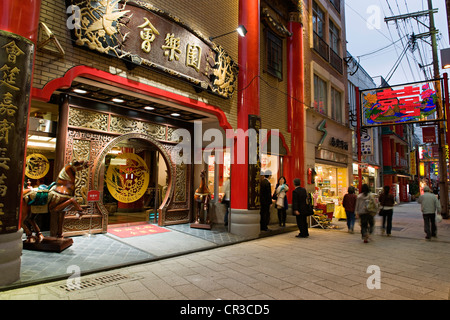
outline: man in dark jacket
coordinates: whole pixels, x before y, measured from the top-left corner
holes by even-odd
[[[307,202],[306,204],[307,194],[306,189],[300,186],[300,179],[296,178],[294,181],[294,186],[295,188],[292,194],[292,210],[296,217],[297,225],[299,229],[299,233],[296,237],[302,238],[306,238],[309,236],[307,219],[306,210]]]
[[[270,207],[272,203],[272,198],[271,185],[269,179],[271,172],[267,170],[262,176],[263,178],[260,183],[260,221],[260,229],[263,231],[268,231],[268,226],[270,218]]]

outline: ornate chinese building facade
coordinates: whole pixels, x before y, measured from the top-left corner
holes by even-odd
[[[20,194],[22,189],[50,184],[64,165],[74,160],[89,160],[90,166],[76,175],[75,198],[84,212],[67,212],[63,230],[65,236],[74,236],[92,232],[107,232],[108,225],[117,223],[152,222],[165,225],[193,222],[193,195],[200,181],[200,172],[206,170],[208,186],[212,196],[211,209],[214,222],[223,223],[224,209],[218,200],[224,195],[223,184],[228,177],[231,182],[231,211],[230,232],[258,237],[259,231],[259,179],[261,171],[272,171],[273,187],[279,176],[284,175],[290,184],[298,176],[306,185],[305,154],[304,54],[303,29],[310,16],[302,1],[262,1],[236,0],[186,2],[161,0],[66,0],[19,1],[7,0],[2,2],[1,42],[2,90],[2,127],[0,151],[13,145],[18,171],[5,161],[0,164],[0,197],[7,198],[6,189],[18,194],[12,209],[0,198],[0,239],[17,244],[9,261],[0,261],[0,266],[12,271],[8,281],[18,276],[21,249]],[[251,128],[262,134],[257,147],[265,150],[250,164],[249,139],[238,137],[239,130],[245,132]],[[56,222],[50,215],[42,214],[38,222],[42,229],[55,233]],[[211,148],[211,132],[222,134],[220,148]],[[248,32],[244,38],[229,32],[242,24]],[[194,151],[188,156],[177,149],[183,142]],[[89,195],[93,190],[100,193],[99,201],[91,201]],[[6,127],[16,117],[14,130]],[[264,146],[279,145],[277,149]]]

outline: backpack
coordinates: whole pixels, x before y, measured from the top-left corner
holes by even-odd
[[[378,212],[378,204],[376,201],[374,196],[373,195],[369,195],[369,199],[365,200],[365,211],[373,216],[375,216]]]

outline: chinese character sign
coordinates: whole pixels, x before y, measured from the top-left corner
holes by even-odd
[[[375,90],[365,90],[361,92],[362,122],[362,126],[379,126],[388,124],[416,122],[431,120],[437,119],[437,108],[436,110],[437,98],[436,91],[434,90],[435,82],[427,82],[425,83],[418,83],[401,87],[395,87],[383,88]]]
[[[121,59],[129,63],[159,71],[189,83],[224,98],[230,98],[234,92],[237,79],[238,66],[223,48],[214,44],[200,33],[192,29],[179,19],[143,1],[101,1],[79,0],[66,0],[67,6],[75,5],[80,11],[80,26],[71,29],[73,40],[76,45]],[[4,70],[0,65],[0,72],[8,73],[4,79],[5,84],[13,86],[10,82],[16,75],[17,70],[7,66]],[[20,53],[20,49],[10,48],[11,53]]]
[[[34,46],[32,42],[20,36],[0,30],[0,234],[16,232],[19,226],[19,217],[21,198],[21,190],[23,185],[25,148],[29,103],[29,95],[31,83],[32,62]]]

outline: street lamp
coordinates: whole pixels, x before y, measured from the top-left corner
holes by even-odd
[[[450,48],[445,48],[447,49],[442,49],[440,50],[441,54],[441,61],[442,67],[443,69],[447,69],[450,68]]]
[[[230,32],[217,36],[213,37],[209,37],[209,40],[212,41],[214,41],[213,40],[226,35],[236,32],[242,37],[245,37],[247,33],[247,31],[244,25],[239,25],[236,29]]]

